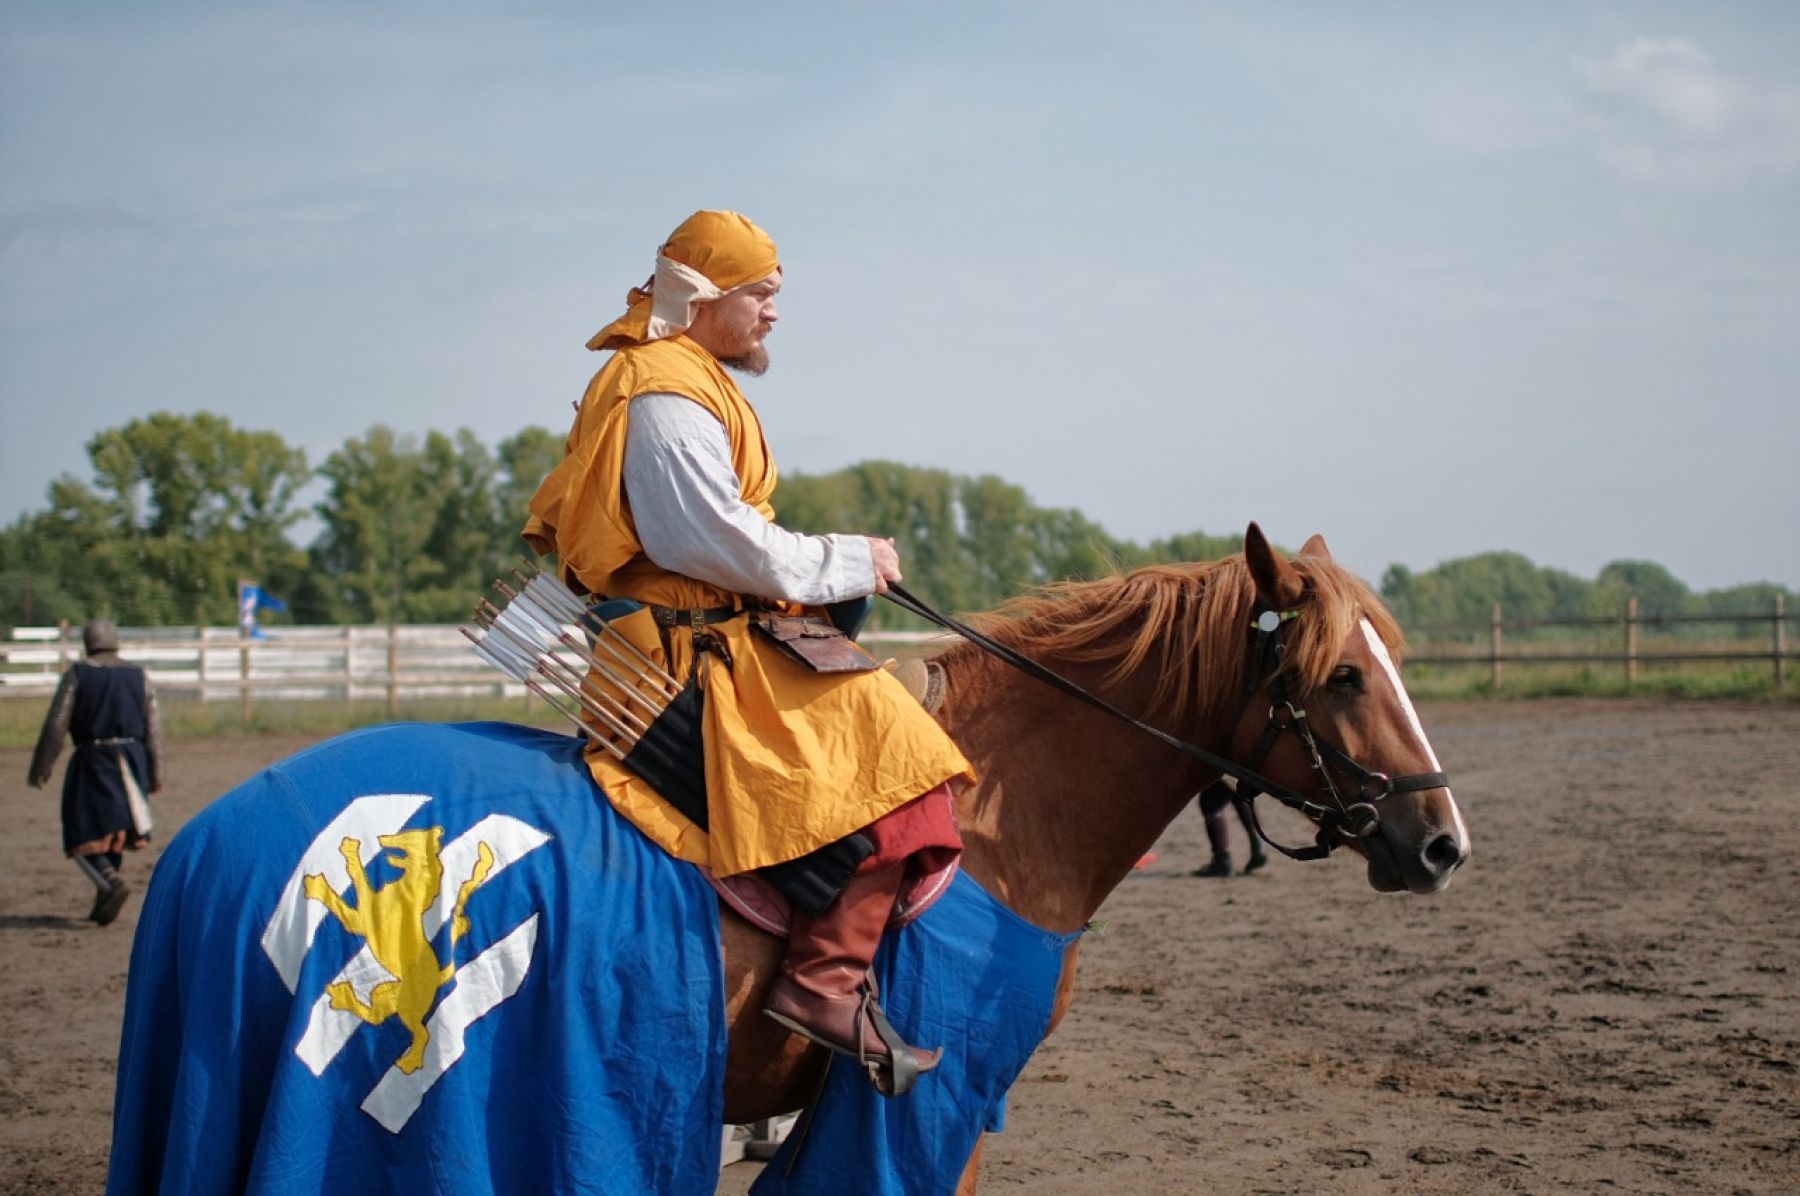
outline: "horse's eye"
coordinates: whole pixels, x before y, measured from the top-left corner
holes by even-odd
[[[1350,691],[1360,691],[1362,687],[1362,671],[1354,665],[1341,665],[1334,669],[1329,679],[1329,684],[1334,688]]]

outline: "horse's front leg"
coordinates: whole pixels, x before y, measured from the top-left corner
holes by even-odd
[[[982,1134],[978,1139],[955,1190],[955,1196],[976,1196],[978,1184],[980,1161],[986,1135]]]

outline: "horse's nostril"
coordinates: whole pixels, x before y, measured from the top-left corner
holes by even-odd
[[[1464,852],[1454,836],[1445,833],[1433,839],[1424,850],[1423,859],[1427,868],[1433,876],[1443,876],[1457,867],[1462,861]]]

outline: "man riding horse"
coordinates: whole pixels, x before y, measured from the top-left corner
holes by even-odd
[[[863,535],[799,535],[777,526],[770,501],[778,477],[756,413],[726,370],[760,376],[769,364],[763,341],[775,324],[782,271],[773,241],[751,221],[733,212],[700,211],[681,224],[659,249],[653,279],[629,292],[627,312],[590,339],[588,348],[613,353],[585,391],[561,461],[535,493],[523,536],[539,553],[557,553],[565,580],[579,593],[644,604],[661,630],[663,667],[704,694],[705,818],[687,816],[614,756],[591,743],[586,763],[616,808],[663,849],[722,878],[810,859],[828,844],[857,845],[828,883],[836,899],[795,904],[785,959],[765,1005],[766,1014],[809,1039],[862,1060],[879,1089],[890,1093],[937,1063],[937,1051],[911,1047],[888,1027],[867,981],[870,964],[909,869],[942,867],[962,849],[952,810],[952,787],[971,776],[965,757],[899,682],[885,670],[815,672],[751,626],[770,611],[792,616],[883,592],[902,575],[892,541]],[[829,637],[829,624],[815,616],[801,638]]]

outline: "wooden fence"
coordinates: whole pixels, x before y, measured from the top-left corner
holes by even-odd
[[[525,690],[480,661],[455,625],[279,626],[260,639],[244,640],[235,627],[122,628],[122,654],[148,670],[160,693],[207,701],[236,700],[247,714],[254,700],[382,700],[391,713],[405,700],[454,697],[525,697]],[[1497,602],[1486,624],[1421,625],[1407,629],[1414,646],[1408,664],[1486,668],[1492,689],[1501,687],[1508,667],[1553,664],[1617,665],[1626,681],[1635,682],[1645,667],[1681,663],[1767,664],[1778,689],[1786,684],[1789,664],[1798,656],[1789,646],[1789,616],[1779,595],[1771,612],[1761,614],[1640,616],[1634,599],[1614,618],[1506,621]],[[0,696],[48,696],[69,663],[80,656],[79,632],[63,627],[18,628],[0,644]],[[1769,628],[1760,646],[1695,649],[1675,629],[1700,624]],[[936,632],[872,632],[862,638],[878,656],[942,638]],[[1617,641],[1615,646],[1568,650],[1567,633],[1583,629]],[[1536,633],[1563,628],[1563,639],[1546,641]],[[1667,632],[1647,646],[1645,632]]]
[[[1492,689],[1501,688],[1508,665],[1582,664],[1618,665],[1626,682],[1636,682],[1645,666],[1697,663],[1767,665],[1777,690],[1786,684],[1789,664],[1800,657],[1789,645],[1789,616],[1782,595],[1775,595],[1772,611],[1760,614],[1640,615],[1637,599],[1627,599],[1620,616],[1506,621],[1501,603],[1493,603],[1488,623],[1422,625],[1406,628],[1414,649],[1407,656],[1408,665],[1486,666]],[[1768,626],[1764,646],[1722,649],[1711,645],[1698,651],[1680,636],[1681,629],[1707,625],[1742,627]],[[1530,642],[1521,650],[1517,640],[1555,628],[1617,635],[1617,648],[1566,652],[1561,641]],[[1670,633],[1646,649],[1646,631]]]
[[[266,638],[244,639],[236,627],[121,628],[121,655],[146,668],[159,694],[208,701],[237,700],[247,715],[255,700],[383,700],[391,714],[403,700],[492,696],[525,698],[526,690],[479,659],[456,625],[287,626],[269,629]],[[46,699],[69,664],[81,656],[80,630],[64,626],[15,629],[0,645],[0,698],[33,696]],[[863,641],[875,654],[934,638],[936,633],[881,632],[864,635]]]

